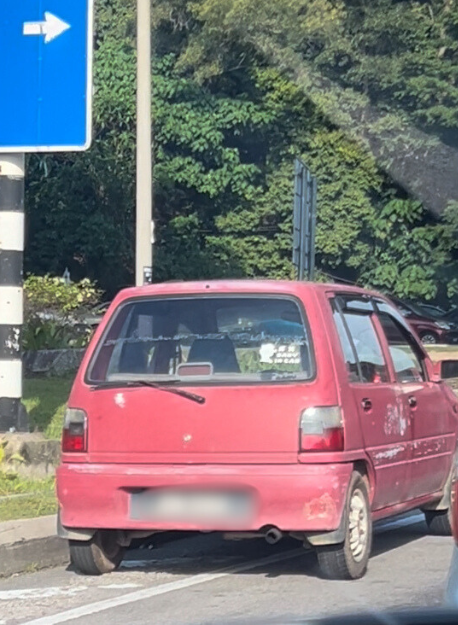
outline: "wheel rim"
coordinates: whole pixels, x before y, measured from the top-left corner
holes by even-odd
[[[361,490],[357,489],[352,494],[350,502],[349,517],[349,544],[353,559],[359,563],[365,556],[368,542],[369,520],[368,512],[365,498]]]
[[[422,340],[421,338],[423,344],[436,344],[436,337],[432,334],[426,334],[422,336]]]

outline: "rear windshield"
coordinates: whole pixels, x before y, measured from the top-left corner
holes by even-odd
[[[254,297],[197,297],[133,300],[121,306],[111,320],[96,350],[88,371],[87,380],[94,383],[139,380],[143,379],[164,382],[178,381],[192,383],[204,379],[208,381],[279,381],[312,378],[313,371],[309,336],[302,313],[296,301],[290,298]]]

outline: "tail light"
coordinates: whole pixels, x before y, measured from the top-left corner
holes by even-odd
[[[87,451],[87,415],[83,410],[77,409],[67,409],[65,414],[62,441],[62,451],[66,453],[71,452],[76,452],[83,453]]]
[[[342,415],[341,410],[339,406],[331,406],[327,407],[311,407],[304,410],[301,416],[300,427],[300,451],[342,451],[344,447],[344,433]]]

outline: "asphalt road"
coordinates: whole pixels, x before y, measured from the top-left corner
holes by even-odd
[[[191,536],[150,549],[130,551],[120,571],[103,577],[91,578],[81,576],[69,569],[60,568],[21,575],[0,581],[0,625],[52,625],[62,623],[85,625],[151,624],[176,625],[286,622],[303,618],[341,613],[441,605],[452,552],[452,538],[428,536],[420,513],[378,525],[369,571],[363,580],[349,582],[336,582],[320,579],[314,553],[306,552],[296,541],[284,540],[273,547],[260,540],[225,542],[216,534]]]

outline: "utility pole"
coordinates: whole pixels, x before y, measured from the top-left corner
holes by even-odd
[[[25,155],[20,154],[0,154],[0,327],[0,432],[27,428],[27,423],[21,423],[22,373],[21,342],[23,319],[23,262],[24,240],[24,171]]]
[[[151,0],[137,0],[137,144],[136,201],[136,286],[151,282],[152,274],[153,212],[152,177],[152,135],[151,110]]]

